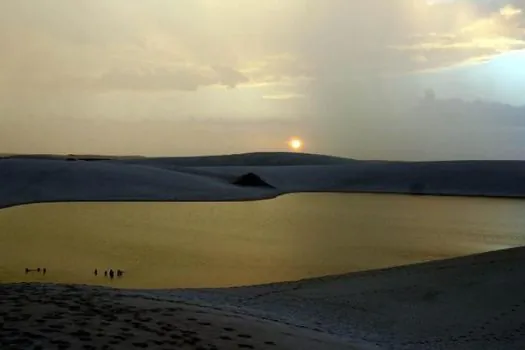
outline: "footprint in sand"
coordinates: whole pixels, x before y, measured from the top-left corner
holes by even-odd
[[[165,344],[176,346],[179,346],[180,345],[179,342],[172,340],[167,340],[166,339]]]
[[[148,343],[142,342],[134,342],[131,344],[135,347],[142,348],[147,348],[149,347]]]
[[[59,347],[71,347],[71,343],[68,342],[63,340],[57,340],[54,339],[50,340],[51,344],[56,345]]]
[[[62,323],[57,323],[49,325],[49,327],[58,329],[62,329],[66,328],[66,324]]]
[[[191,345],[195,345],[199,342],[201,342],[201,339],[196,337],[190,337],[192,338],[188,338],[184,339],[184,343],[187,344]]]
[[[42,328],[41,331],[43,333],[61,333],[61,331],[56,329],[48,328]]]
[[[161,329],[163,332],[170,332],[172,329],[172,327],[166,326],[162,326]]]

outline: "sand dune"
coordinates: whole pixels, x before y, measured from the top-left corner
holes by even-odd
[[[225,289],[123,290],[84,286],[37,284],[0,285],[0,349],[46,348],[121,349],[135,348],[198,349],[502,349],[525,349],[525,247],[448,260],[396,268],[267,285]],[[83,160],[54,157],[7,157],[0,160],[0,207],[39,202],[74,201],[207,201],[261,199],[293,192],[366,192],[525,197],[525,162],[513,161],[489,162],[369,162],[307,155],[249,154],[234,157],[188,158]],[[235,178],[251,172],[272,187],[241,186],[233,184]]]
[[[223,289],[193,290],[122,290],[83,286],[20,284],[0,286],[0,315],[4,321],[0,326],[0,348],[17,349],[33,346],[64,348],[108,348],[253,349],[519,349],[525,348],[525,248],[515,248],[448,260],[374,271],[269,285]]]
[[[482,196],[525,197],[525,161],[461,161],[439,162],[400,162],[364,161],[316,155],[278,153],[256,153],[251,154],[209,157],[98,159],[63,158],[56,156],[25,156],[0,158],[0,207],[39,202],[79,201],[200,201],[247,200],[270,198],[286,193],[301,192],[358,192]],[[265,187],[250,187],[234,185],[235,179],[248,173],[252,173],[271,186]]]

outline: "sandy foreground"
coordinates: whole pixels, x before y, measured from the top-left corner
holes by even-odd
[[[285,283],[224,289],[176,290],[123,290],[89,286],[37,284],[13,284],[0,286],[0,349],[117,349],[140,348],[167,349],[525,349],[525,247],[409,266]]]
[[[114,289],[84,286],[27,284],[3,285],[0,294],[0,349],[118,349],[141,348],[168,349],[296,349],[353,349],[343,339],[320,331],[316,331],[268,320],[241,312],[232,312],[217,306],[196,305],[179,301],[158,300]]]

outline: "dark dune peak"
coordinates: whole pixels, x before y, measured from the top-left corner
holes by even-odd
[[[259,176],[253,173],[248,173],[243,175],[242,175],[235,180],[234,179],[233,184],[240,186],[253,187],[259,187],[276,188],[265,181]]]

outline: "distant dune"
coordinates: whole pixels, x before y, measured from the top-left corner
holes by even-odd
[[[463,161],[415,162],[364,161],[319,155],[288,153],[255,153],[250,154],[198,157],[151,158],[135,157],[106,159],[72,156],[13,156],[0,158],[0,207],[39,202],[76,201],[225,201],[264,199],[295,192],[346,192],[401,193],[421,195],[492,196],[509,197],[525,197],[525,161]],[[260,179],[269,186],[241,186],[234,183],[249,172]]]
[[[59,159],[94,161],[109,160],[124,160],[128,163],[153,164],[164,164],[174,166],[194,166],[198,167],[207,166],[255,166],[284,165],[311,165],[334,164],[346,163],[353,160],[351,159],[324,155],[301,153],[279,152],[257,152],[250,153],[223,155],[199,156],[177,157],[155,157],[133,156],[112,156],[90,155],[78,155],[72,154],[68,155],[34,154],[0,155],[0,157],[6,158],[29,159]]]

